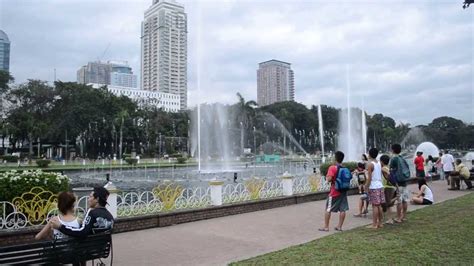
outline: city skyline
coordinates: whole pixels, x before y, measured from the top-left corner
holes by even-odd
[[[277,58],[291,63],[296,74],[297,94],[295,100],[306,105],[328,104],[337,107],[343,107],[345,88],[345,67],[349,65],[349,78],[355,105],[362,106],[370,113],[384,113],[399,121],[419,124],[428,123],[435,117],[446,115],[459,118],[469,123],[474,122],[474,99],[472,75],[473,41],[472,10],[463,10],[459,4],[445,1],[422,1],[415,3],[403,1],[376,2],[346,1],[336,5],[331,2],[272,2],[272,6],[280,13],[267,9],[268,1],[251,2],[245,1],[201,2],[202,20],[197,24],[196,1],[177,1],[185,5],[189,20],[188,49],[188,76],[189,106],[196,105],[196,55],[197,25],[201,26],[201,41],[204,45],[203,53],[201,102],[215,102],[232,103],[236,101],[235,93],[240,92],[247,100],[256,99],[255,65],[269,58]],[[112,6],[110,1],[85,2],[79,6],[72,2],[46,1],[41,3],[18,1],[13,4],[8,1],[0,0],[0,28],[8,33],[12,43],[10,69],[17,82],[25,82],[29,77],[52,81],[55,67],[58,80],[74,81],[77,67],[102,55],[108,43],[112,43],[104,59],[128,59],[133,69],[140,71],[140,25],[145,10],[151,5],[151,1],[124,1]],[[30,47],[32,40],[37,44],[34,50]],[[406,108],[396,108],[400,103]],[[106,7],[110,12],[101,13]]]

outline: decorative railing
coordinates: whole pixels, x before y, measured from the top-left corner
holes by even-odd
[[[307,177],[298,177],[286,179],[263,179],[255,178],[249,179],[242,183],[223,184],[222,182],[212,183],[207,187],[186,188],[176,183],[168,182],[156,187],[152,191],[117,193],[115,202],[110,202],[110,208],[115,208],[118,217],[127,217],[153,214],[186,209],[192,209],[208,207],[214,204],[214,197],[218,196],[222,204],[230,204],[254,200],[267,199],[289,195],[328,191],[330,186],[323,177],[314,175]],[[4,201],[0,203],[0,230],[23,228],[27,226],[45,224],[51,216],[58,215],[56,195],[37,187],[10,202]],[[76,215],[82,220],[87,210],[87,202],[88,196],[84,196],[76,202]],[[357,187],[357,180],[355,177],[351,182],[351,187]],[[211,193],[211,189],[217,189],[218,194]],[[283,184],[290,181],[289,187]]]

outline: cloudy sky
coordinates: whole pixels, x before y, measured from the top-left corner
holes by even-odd
[[[269,0],[223,0],[215,1],[180,0],[185,6],[188,17],[188,76],[189,102],[191,106],[197,103],[197,66],[201,65],[201,102],[236,102],[236,92],[241,92],[246,99],[256,99],[256,70],[259,62],[274,59],[290,62],[295,73],[296,101],[309,105],[326,104],[338,107],[346,106],[347,82],[351,89],[351,101],[353,106],[364,106],[369,114],[382,113],[391,116],[398,122],[408,122],[413,125],[429,123],[435,117],[449,115],[470,123],[474,123],[474,5],[463,11],[462,0],[293,0],[289,1]],[[93,60],[127,60],[136,74],[140,74],[140,27],[144,12],[153,0],[0,0],[0,28],[8,34],[11,41],[11,72],[19,83],[31,78],[53,81],[55,68],[58,80],[75,81],[77,68]],[[202,45],[198,56],[197,42]]]

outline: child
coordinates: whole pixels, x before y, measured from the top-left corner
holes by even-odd
[[[362,193],[366,178],[365,164],[361,162],[359,162],[357,167],[353,172],[352,174],[356,176],[358,181],[358,184],[359,194],[363,194]]]
[[[361,195],[359,199],[359,212],[358,214],[354,214],[354,217],[362,217],[363,215],[366,216],[368,212],[368,195],[365,191],[363,186],[362,190]]]
[[[58,207],[60,214],[57,216],[61,224],[76,228],[80,227],[77,217],[74,214],[74,207],[76,199],[73,193],[69,192],[62,192],[58,194]],[[59,231],[51,227],[50,222],[43,227],[43,228],[35,237],[36,240],[47,239],[56,239],[65,238],[66,236]]]

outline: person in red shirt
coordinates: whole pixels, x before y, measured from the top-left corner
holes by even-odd
[[[416,177],[421,178],[419,179],[424,179],[425,175],[425,171],[424,167],[425,161],[424,157],[422,156],[423,152],[418,150],[416,158],[415,157],[414,161],[416,172]]]
[[[317,230],[326,232],[329,231],[329,226],[331,214],[333,212],[339,212],[339,222],[335,230],[338,231],[342,231],[342,227],[345,217],[346,213],[349,209],[348,203],[347,196],[346,192],[340,192],[335,189],[335,182],[338,172],[338,167],[342,164],[344,157],[344,153],[338,150],[335,154],[335,164],[331,165],[328,169],[326,176],[326,180],[331,183],[330,191],[328,197],[326,204],[326,210],[325,214],[324,227]]]

